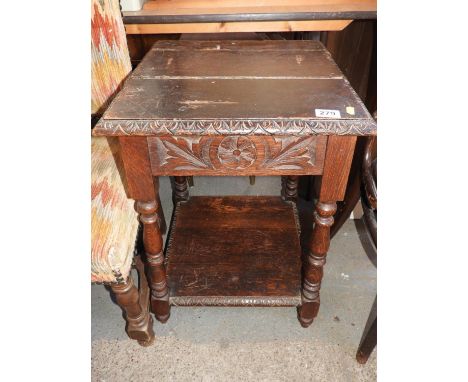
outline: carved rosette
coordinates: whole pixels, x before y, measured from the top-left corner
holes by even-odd
[[[238,171],[244,171],[250,175],[261,175],[276,172],[294,171],[301,174],[318,174],[323,163],[323,157],[325,141],[324,137],[275,137],[253,136],[201,137],[186,136],[188,137],[152,137],[148,138],[152,170],[154,175],[186,175],[193,174],[216,175],[237,174]]]
[[[241,136],[225,137],[220,143],[218,147],[217,154],[219,160],[222,165],[228,168],[235,169],[243,169],[252,165],[255,161],[257,157],[256,148],[255,144],[247,137]]]

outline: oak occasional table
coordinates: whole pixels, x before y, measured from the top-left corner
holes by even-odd
[[[182,306],[297,306],[300,325],[307,327],[317,315],[320,303],[319,294],[336,202],[343,199],[357,135],[376,135],[376,124],[323,45],[316,41],[162,41],[155,44],[128,79],[95,128],[93,135],[118,137],[128,196],[134,200],[141,220],[151,289],[151,309],[159,321],[164,322],[169,318],[171,305]],[[253,176],[280,175],[286,178],[282,196],[189,197],[186,176]],[[302,266],[298,223],[295,203],[299,175],[314,175],[320,178],[314,214],[314,226],[306,260]],[[158,176],[174,176],[176,206],[164,256],[158,214]]]

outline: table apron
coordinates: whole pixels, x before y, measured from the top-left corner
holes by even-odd
[[[190,175],[221,176],[225,175],[236,176],[257,175],[261,176],[276,175],[321,175],[323,171],[324,160],[327,141],[327,136],[287,136],[233,135],[229,136],[155,136],[147,138],[152,172],[153,176],[178,176]]]

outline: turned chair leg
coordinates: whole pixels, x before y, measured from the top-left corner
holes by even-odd
[[[288,200],[290,201],[297,202],[298,194],[298,192],[299,176],[282,176],[282,196],[284,200]]]
[[[185,176],[175,176],[174,179],[174,188],[173,199],[175,204],[178,202],[183,201],[187,201],[189,198],[188,184],[187,177]]]
[[[116,297],[118,305],[123,309],[126,322],[126,332],[131,339],[137,340],[140,345],[145,346],[151,345],[154,341],[153,321],[149,313],[148,308],[140,298],[139,292],[134,284],[132,276],[130,275],[124,283],[112,285],[111,288]]]
[[[300,322],[303,327],[307,327],[311,324],[318,313],[320,302],[320,288],[323,275],[323,267],[326,261],[326,256],[330,242],[330,228],[333,223],[333,216],[337,208],[335,202],[318,202],[315,207],[314,218],[315,224],[312,233],[310,249],[304,268],[304,276],[302,292],[302,304],[298,310],[298,317]]]
[[[151,296],[151,309],[158,320],[163,323],[167,322],[170,316],[169,293],[167,284],[162,245],[163,241],[158,223],[158,217],[157,213],[158,207],[157,202],[155,200],[147,202],[136,201],[136,209],[139,214],[140,220],[143,225],[143,241],[145,249],[147,261],[149,268]]]

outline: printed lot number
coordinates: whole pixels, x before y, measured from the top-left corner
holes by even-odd
[[[315,113],[316,117],[331,118],[341,118],[340,111],[338,110],[319,109],[315,109]]]

